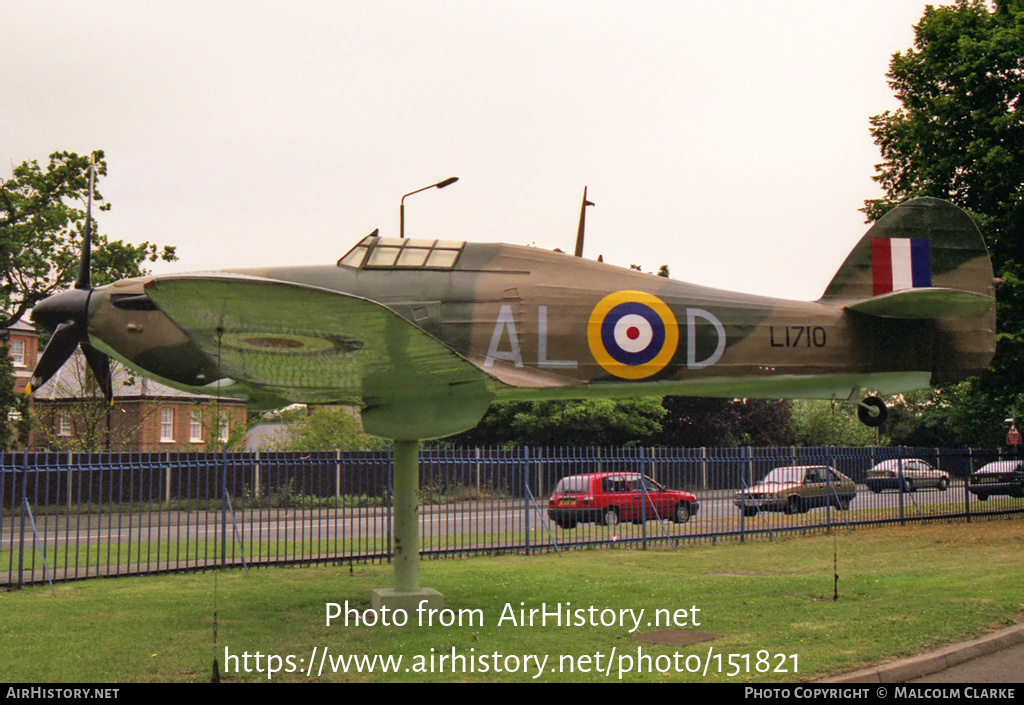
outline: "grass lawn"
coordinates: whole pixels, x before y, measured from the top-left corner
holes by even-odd
[[[267,681],[267,666],[277,668],[273,681],[597,681],[797,682],[921,652],[1024,620],[1024,518],[838,530],[830,535],[780,537],[779,541],[724,542],[647,550],[607,548],[528,556],[491,556],[421,562],[420,583],[443,592],[447,611],[435,616],[434,626],[419,625],[414,613],[406,625],[325,624],[326,604],[337,603],[361,611],[368,608],[371,588],[390,586],[391,568],[386,565],[279,567],[209,573],[90,580],[56,585],[56,600],[47,586],[0,593],[0,673],[7,682],[43,683],[208,681],[215,656],[225,681]],[[669,640],[713,633],[714,639],[686,645],[640,642],[634,636],[660,631],[655,619],[676,618]],[[349,663],[347,671],[332,672],[332,659],[389,657],[397,672],[382,673],[382,660],[373,661],[374,673]],[[535,614],[532,625],[519,618],[541,608],[561,613],[561,622]],[[217,638],[213,636],[214,604],[217,608]],[[833,599],[838,572],[838,600]]]

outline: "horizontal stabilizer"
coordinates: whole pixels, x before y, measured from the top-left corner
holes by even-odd
[[[995,304],[995,298],[974,292],[945,288],[932,288],[909,289],[893,292],[867,299],[848,305],[846,309],[867,315],[886,318],[913,319],[926,319],[965,316],[977,317],[987,314]]]

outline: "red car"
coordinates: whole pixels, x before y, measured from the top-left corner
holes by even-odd
[[[548,517],[562,528],[571,529],[581,522],[593,522],[611,527],[624,521],[641,523],[645,520],[657,520],[670,519],[678,523],[686,523],[699,509],[699,504],[692,493],[669,489],[640,473],[609,472],[565,477],[558,482],[549,501]]]

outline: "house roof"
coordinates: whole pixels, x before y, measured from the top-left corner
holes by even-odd
[[[34,327],[23,319],[20,319],[9,327],[6,330],[16,334],[27,335],[38,337],[38,334]]]

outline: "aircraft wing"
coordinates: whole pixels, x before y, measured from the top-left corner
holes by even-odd
[[[479,416],[487,409],[495,380],[430,335],[381,304],[360,297],[324,289],[231,273],[215,273],[197,276],[156,278],[145,285],[146,294],[216,366],[222,376],[248,387],[292,401],[354,404],[363,408],[365,424],[377,409],[392,417],[412,416],[406,423],[417,423],[415,409],[430,399],[429,408],[442,411],[446,399],[464,396],[469,407],[482,406]]]

